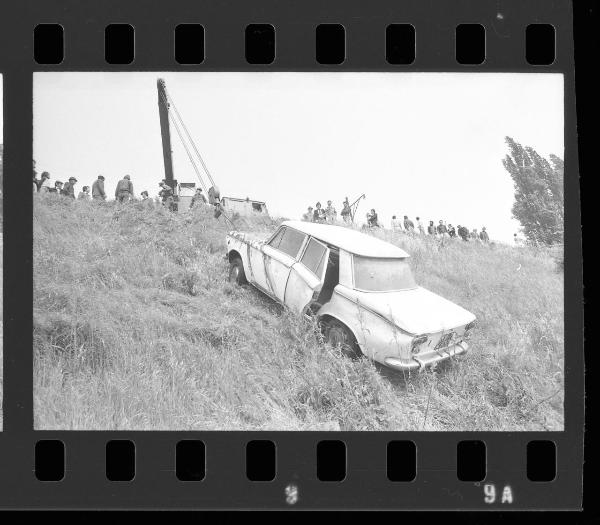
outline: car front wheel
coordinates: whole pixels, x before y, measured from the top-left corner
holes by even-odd
[[[241,285],[247,284],[247,279],[246,279],[242,261],[240,258],[234,258],[230,263],[229,278],[229,282],[234,284]]]
[[[345,355],[353,359],[356,359],[362,356],[362,354],[354,337],[354,336],[346,326],[333,318],[325,324],[324,335],[325,342],[335,348],[339,348]]]

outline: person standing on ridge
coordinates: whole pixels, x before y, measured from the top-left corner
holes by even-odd
[[[438,223],[437,230],[439,236],[440,234],[443,238],[444,237],[447,235],[447,231],[448,231],[446,226],[443,222],[443,220],[439,220],[439,225]]]
[[[486,230],[486,227],[484,226],[481,231],[479,237],[480,235],[480,240],[485,243],[488,243],[489,241],[489,236]]]
[[[190,209],[194,207],[198,204],[207,204],[207,200],[202,192],[202,188],[197,188],[195,193],[191,200],[190,205]]]
[[[377,213],[375,209],[371,209],[371,210],[367,215],[367,222],[369,227],[379,227],[378,218],[378,217]]]
[[[67,183],[66,183],[62,186],[62,190],[60,191],[61,195],[69,197],[73,199],[75,199],[75,184],[77,183],[77,179],[74,177],[70,177]]]
[[[45,171],[41,174],[41,178],[40,180],[34,179],[35,185],[36,183],[36,188],[37,192],[41,192],[45,187],[44,191],[48,189],[47,185],[48,181],[50,178],[50,174],[46,171]]]
[[[342,218],[345,223],[347,223],[351,222],[352,218],[351,214],[351,210],[349,202],[348,197],[346,197],[343,203],[341,213]]]
[[[313,209],[310,205],[307,210],[302,216],[302,220],[306,222],[313,222]]]
[[[78,200],[89,200],[90,197],[89,192],[89,186],[83,186],[82,190],[78,195]]]
[[[97,200],[106,201],[106,194],[104,188],[104,181],[105,179],[103,175],[99,175],[96,181],[92,185],[92,199]]]
[[[163,205],[169,209],[167,210],[174,212],[175,210],[175,205],[172,188],[164,182],[160,182],[159,185],[161,189],[159,192],[159,196],[161,197]]]
[[[328,200],[327,203],[327,207],[325,210],[326,222],[330,224],[336,223],[335,222],[337,218],[337,212],[335,208],[332,204],[332,200]]]
[[[402,231],[402,224],[400,220],[398,220],[395,214],[392,218],[391,223],[391,227],[393,231]]]
[[[434,221],[430,220],[427,230],[428,234],[434,236],[438,233],[434,224]]]
[[[326,221],[326,217],[325,212],[320,202],[317,202],[313,214],[313,222],[318,223],[325,223]]]
[[[115,196],[116,200],[121,203],[125,203],[129,201],[133,196],[133,185],[130,179],[130,175],[125,175],[123,179],[118,182],[115,192]]]

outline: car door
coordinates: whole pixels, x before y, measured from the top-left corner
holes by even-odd
[[[285,303],[289,308],[298,313],[302,313],[312,301],[314,294],[321,289],[323,282],[330,251],[328,247],[320,241],[311,237],[308,242],[300,260],[294,264],[291,270],[285,293]]]
[[[286,285],[291,269],[305,242],[307,235],[292,228],[288,227],[284,227],[283,233],[277,242],[267,244],[263,248],[265,257],[264,262],[267,285],[266,289],[275,297],[283,303],[284,302]]]
[[[265,246],[278,246],[285,232],[286,227],[282,225],[265,245],[258,246],[251,246],[249,243],[249,261],[250,271],[247,277],[249,281],[271,294],[274,295],[273,291],[269,288],[269,281],[266,272],[266,265],[265,261],[268,257],[265,253]]]

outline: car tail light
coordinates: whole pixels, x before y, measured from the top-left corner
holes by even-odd
[[[415,354],[419,352],[419,348],[422,344],[426,343],[428,339],[428,335],[419,335],[421,336],[417,336],[412,340],[411,345],[411,353]]]

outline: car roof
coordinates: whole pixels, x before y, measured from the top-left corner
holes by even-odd
[[[409,257],[409,254],[397,246],[376,237],[345,226],[314,223],[301,221],[284,221],[282,225],[288,226],[306,234],[313,236],[317,239],[351,253],[359,255],[371,257],[392,258],[404,258]]]

